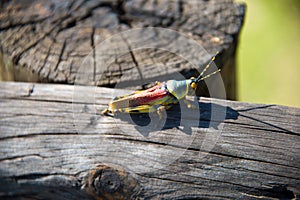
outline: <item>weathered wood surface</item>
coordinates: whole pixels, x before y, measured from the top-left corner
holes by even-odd
[[[167,122],[164,129],[145,132],[139,128],[137,124],[120,117],[113,118],[97,114],[98,110],[102,110],[114,95],[125,91],[87,86],[75,86],[48,84],[14,83],[3,82],[0,85],[0,171],[0,199],[22,197],[26,198],[81,199],[89,198],[112,199],[224,199],[270,199],[274,198],[289,199],[300,197],[300,109],[274,105],[262,105],[204,98],[199,100],[200,118],[181,111],[181,121],[188,120],[179,126],[176,116]]]
[[[82,72],[89,72],[90,76],[81,79],[83,84],[92,85],[115,85],[122,76],[131,80],[130,83],[134,86],[146,84],[160,78],[164,79],[175,73],[180,73],[187,77],[197,74],[201,67],[205,65],[216,51],[222,52],[216,64],[221,68],[228,98],[235,99],[235,55],[238,37],[243,21],[245,10],[245,4],[235,3],[231,0],[202,1],[170,0],[132,0],[128,1],[118,0],[91,0],[87,1],[77,0],[66,0],[62,2],[54,0],[44,0],[28,1],[11,0],[1,2],[0,27],[0,39],[1,51],[6,61],[3,65],[14,66],[14,69],[2,70],[5,74],[14,71],[9,75],[10,79],[25,81],[30,74],[32,81],[63,83],[74,83],[81,67]],[[196,41],[198,45],[204,48],[201,52],[197,51],[189,46],[184,44],[182,40],[176,40],[176,34],[164,33],[168,35],[149,32],[145,35],[138,35],[139,39],[143,38],[151,44],[150,48],[139,43],[135,47],[135,41],[130,38],[131,34],[110,39],[112,35],[118,35],[134,28],[142,28],[145,27],[161,27],[175,30]],[[174,46],[182,52],[186,51],[190,55],[197,59],[197,63],[194,68],[187,58],[170,51]],[[127,54],[116,56],[116,51],[120,51],[120,46],[125,48]],[[100,57],[108,58],[105,66],[99,61]],[[137,77],[125,76],[129,73],[136,73]],[[110,40],[110,44],[102,44],[106,39]],[[85,63],[86,56],[91,60]],[[208,91],[201,94],[208,95]],[[150,39],[157,42],[149,42]]]

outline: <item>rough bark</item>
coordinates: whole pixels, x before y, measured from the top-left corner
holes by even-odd
[[[0,108],[1,112],[0,125],[0,168],[1,174],[0,195],[1,199],[22,197],[26,198],[81,199],[95,198],[102,199],[210,199],[254,199],[259,198],[270,199],[274,198],[285,199],[299,198],[300,192],[300,143],[299,108],[271,105],[261,105],[205,98],[195,99],[189,98],[189,102],[196,102],[200,109],[200,117],[191,114],[195,108],[178,111],[176,107],[172,108],[168,114],[169,119],[163,128],[146,133],[138,123],[145,120],[147,116],[127,118],[127,115],[113,118],[99,115],[99,111],[106,107],[112,96],[128,92],[127,91],[86,86],[75,86],[47,84],[11,83],[0,83]]]
[[[24,1],[13,0],[1,2],[0,29],[0,42],[2,53],[8,60],[14,64],[14,80],[26,80],[29,73],[31,77],[31,81],[35,81],[73,84],[76,80],[79,71],[90,74],[79,81],[83,84],[112,86],[118,83],[121,77],[132,80],[131,86],[144,85],[154,80],[161,79],[180,73],[187,78],[197,75],[217,50],[221,52],[217,64],[221,68],[228,99],[236,99],[235,68],[235,56],[238,37],[243,21],[246,5],[235,3],[231,0],[208,1],[202,0],[197,1],[173,0],[131,0],[127,1],[117,0],[91,0],[87,1],[75,0],[68,0],[61,2],[54,0]],[[104,40],[133,28],[143,28],[146,27],[160,27],[175,30],[194,40],[206,50],[199,53],[190,47],[182,44],[182,41],[173,41],[172,36],[167,38],[159,34],[150,36],[163,42],[157,48],[133,50],[132,43],[127,41],[113,40],[111,46],[115,46],[106,55],[102,54],[101,50],[105,51],[107,47],[100,46]],[[196,66],[192,66],[188,61],[178,55],[165,49],[169,44],[175,46],[180,50],[194,54],[198,61]],[[126,55],[116,57],[114,50],[118,50],[120,42],[127,44]],[[101,56],[112,60],[105,66],[98,61]],[[201,90],[202,95],[209,96],[208,90]],[[87,64],[83,59],[87,57],[91,59]],[[134,77],[123,75],[134,72]]]

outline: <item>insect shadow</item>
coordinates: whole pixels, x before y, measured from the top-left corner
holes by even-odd
[[[237,111],[229,107],[214,103],[210,103],[200,102],[197,100],[192,101],[190,100],[184,100],[174,105],[164,113],[164,116],[160,116],[156,113],[140,113],[128,114],[120,113],[117,117],[124,121],[135,124],[135,129],[145,136],[148,136],[150,132],[161,130],[171,129],[176,128],[189,135],[192,134],[192,127],[199,128],[211,128],[218,129],[218,126],[226,119],[237,119],[239,115]],[[190,105],[190,107],[187,106]]]
[[[196,97],[194,101],[188,100],[184,100],[193,107],[187,108],[184,102],[181,102],[172,106],[169,110],[166,110],[165,116],[161,120],[156,113],[130,114],[121,114],[118,116],[121,120],[128,121],[128,123],[134,123],[137,130],[144,136],[148,136],[150,132],[169,129],[176,128],[180,130],[186,134],[192,134],[192,127],[199,128],[210,128],[219,129],[219,125],[226,120],[230,119],[235,120],[241,117],[245,118],[251,121],[256,122],[269,127],[276,131],[292,134],[297,134],[292,131],[281,127],[280,127],[269,122],[265,122],[261,120],[256,118],[252,115],[247,113],[252,110],[256,110],[267,109],[275,105],[270,105],[258,106],[250,108],[244,109],[240,109],[236,110],[231,107],[221,105],[216,103],[208,102],[199,102]],[[154,126],[149,126],[152,120],[154,120]]]
[[[292,131],[271,123],[270,122],[266,122],[256,118],[246,113],[249,112],[247,111],[262,109],[267,109],[267,108],[275,106],[276,105],[262,105],[264,106],[259,106],[251,108],[235,110],[238,114],[238,116],[243,117],[249,120],[257,122],[263,125],[264,126],[272,128],[275,131],[283,132],[284,133],[297,135],[298,134]]]

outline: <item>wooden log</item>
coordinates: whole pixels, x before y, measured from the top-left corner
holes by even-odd
[[[140,120],[133,117],[126,119],[127,115],[114,118],[98,114],[107,104],[115,93],[121,94],[129,91],[87,86],[72,86],[66,85],[1,82],[0,87],[1,114],[0,121],[0,182],[0,199],[14,198],[53,199],[182,199],[296,199],[300,197],[300,143],[299,108],[271,105],[263,105],[204,98],[188,100],[199,105],[198,116],[192,113],[195,108],[177,110],[172,108],[164,128],[153,130],[146,133],[139,121],[143,121],[148,117],[140,116]]]
[[[12,73],[5,76],[16,81],[27,81],[30,74],[30,81],[35,81],[74,84],[80,70],[90,74],[79,81],[83,84],[90,85],[96,85],[115,86],[124,74],[133,73],[138,75],[125,77],[126,80],[130,79],[131,86],[138,86],[146,84],[154,80],[163,79],[179,73],[188,78],[197,75],[217,50],[221,52],[216,64],[221,68],[228,99],[236,99],[235,66],[235,55],[239,32],[242,25],[245,12],[245,4],[235,3],[231,0],[206,1],[166,0],[132,0],[128,1],[118,0],[109,0],[99,1],[95,0],[83,1],[79,0],[75,1],[69,0],[59,3],[54,0],[28,1],[17,1],[13,0],[1,2],[0,29],[0,43],[2,56],[7,58],[3,66],[13,66],[14,69],[4,70]],[[144,48],[134,49],[134,41],[118,40],[110,37],[133,29],[146,27],[158,27],[167,28],[194,40],[203,50],[199,52],[187,45],[181,40],[176,41],[176,35],[172,35],[156,34],[149,33],[139,38],[149,39],[161,41],[161,45],[157,44],[151,48],[141,45]],[[192,66],[186,59],[166,48],[170,44],[177,47],[179,51],[191,54],[198,60],[196,66]],[[117,57],[113,50],[118,51],[120,43],[127,45],[125,55]],[[100,57],[106,57],[111,62],[104,65],[99,61]],[[103,41],[111,40],[110,45],[103,45]],[[201,95],[209,96],[207,88]],[[89,64],[84,62],[90,59]],[[104,56],[101,52],[107,52]]]

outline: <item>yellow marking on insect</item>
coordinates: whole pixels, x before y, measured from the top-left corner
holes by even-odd
[[[212,75],[222,71],[219,69],[203,77],[202,76],[205,72],[211,65],[211,63],[216,59],[215,55],[205,67],[201,73],[197,78],[192,77],[192,78],[188,80],[180,81],[170,80],[165,82],[167,91],[173,95],[165,95],[155,100],[149,101],[148,104],[140,105],[136,105],[135,101],[136,98],[145,97],[149,92],[153,92],[157,88],[160,86],[156,86],[147,90],[137,91],[128,95],[120,96],[115,97],[113,101],[109,103],[109,107],[102,112],[103,115],[107,115],[114,116],[114,112],[137,113],[145,113],[158,112],[158,115],[163,110],[165,110],[170,107],[174,104],[178,103],[178,99],[184,98],[187,94],[190,87],[196,90],[198,82],[210,77]],[[187,104],[188,108],[192,108],[192,105]],[[162,84],[157,81],[156,83],[157,85]],[[218,51],[216,55],[219,53]]]
[[[196,89],[197,85],[195,82],[192,82],[191,84],[191,88],[194,89]]]
[[[214,61],[216,57],[219,53],[220,52],[216,52],[215,56],[213,57],[212,58],[209,62],[205,67],[201,73],[200,76],[202,76],[209,67],[213,61]]]
[[[216,57],[219,53],[218,50],[215,55],[215,56],[212,57],[211,61],[214,61]]]
[[[156,110],[155,106],[148,105],[146,104],[147,105],[142,105],[134,107],[129,107],[124,109],[124,112],[129,113],[148,113],[155,112]]]
[[[216,73],[221,71],[221,69],[219,69],[215,71],[210,74],[207,75],[201,78],[200,80],[204,80],[204,79],[208,78],[213,75],[216,74]]]

